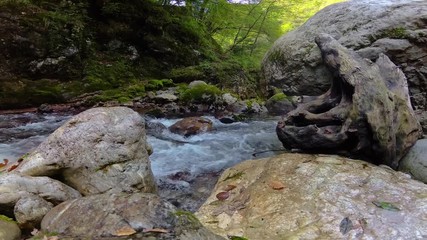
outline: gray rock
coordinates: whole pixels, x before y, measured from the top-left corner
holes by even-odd
[[[199,239],[225,239],[214,234],[203,227],[197,219],[190,213],[179,210],[170,203],[153,194],[145,193],[140,193],[128,194],[124,193],[112,194],[107,193],[105,194],[95,195],[65,202],[52,209],[44,218],[41,225],[41,229],[45,231],[58,233],[61,239],[61,234],[78,240],[82,237],[94,239],[122,236],[128,236],[134,239],[147,239],[151,236],[155,236],[155,239],[186,239],[190,240]],[[159,231],[165,231],[163,234]]]
[[[159,94],[154,97],[155,101],[164,103],[165,102],[173,102],[177,100],[179,98],[175,95],[170,93],[161,93],[163,94]]]
[[[208,84],[205,82],[200,80],[196,80],[191,82],[190,82],[188,86],[190,89],[200,85],[206,86]]]
[[[270,115],[277,116],[283,115],[295,109],[296,105],[295,103],[290,100],[290,98],[285,98],[279,96],[281,95],[274,95],[274,96],[270,98],[266,101],[265,106],[267,109]]]
[[[386,54],[395,64],[400,66],[408,79],[412,101],[416,108],[427,109],[427,57],[427,0],[393,0],[387,1],[365,0],[354,0],[329,6],[320,11],[299,28],[281,37],[274,45],[266,55],[263,61],[263,72],[269,85],[281,88],[289,95],[318,95],[328,89],[331,75],[321,61],[320,53],[314,43],[314,37],[320,33],[329,33],[344,46],[356,51],[363,57],[376,60],[380,52]]]
[[[204,226],[221,236],[232,235],[242,236],[248,239],[267,239],[271,240],[294,239],[421,239],[427,238],[427,185],[411,179],[409,175],[395,171],[385,166],[377,166],[358,160],[353,160],[331,155],[283,154],[274,157],[257,160],[248,160],[224,171],[211,195],[196,214]],[[219,201],[217,197],[218,193],[228,191],[228,198]],[[230,185],[237,186],[230,191]]]
[[[6,219],[2,217],[0,217],[0,239],[3,240],[20,240],[21,238],[21,231],[16,223],[12,220]]]
[[[399,170],[408,173],[413,176],[413,178],[423,182],[427,184],[427,139],[422,139],[417,141],[415,145],[411,148],[407,154],[401,161],[399,166]]]
[[[15,205],[14,210],[14,215],[17,222],[21,229],[25,229],[32,230],[35,228],[39,229],[39,226],[44,216],[53,208],[53,204],[45,200],[41,197],[36,195],[30,195],[30,196],[19,199]]]
[[[38,196],[42,198],[46,201],[54,204],[58,204],[67,200],[81,197],[81,194],[77,191],[66,185],[56,180],[54,180],[48,177],[38,177],[24,176],[14,173],[0,174],[0,210],[4,213],[11,215],[14,210],[14,207],[21,198],[34,198],[34,196]]]
[[[61,175],[66,184],[76,189],[84,195],[96,194],[111,191],[122,191],[133,192],[137,191],[150,192],[155,192],[156,188],[148,156],[149,145],[146,140],[144,120],[139,114],[128,108],[122,107],[114,107],[110,108],[98,108],[90,109],[75,116],[49,136],[34,152],[30,153],[23,163],[15,170],[20,173],[33,176],[46,175],[44,176]]]
[[[222,99],[226,105],[231,105],[237,102],[239,100],[233,96],[229,93],[226,93],[222,95]]]

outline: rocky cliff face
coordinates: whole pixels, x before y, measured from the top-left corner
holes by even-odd
[[[423,110],[427,109],[427,2],[422,0],[409,1],[405,0],[377,1],[366,0],[357,0],[332,5],[320,11],[299,28],[281,37],[266,55],[263,62],[263,71],[268,85],[280,88],[290,95],[318,95],[326,90],[329,86],[331,75],[321,61],[320,53],[314,43],[314,37],[320,33],[329,33],[344,46],[356,51],[363,57],[374,61],[382,53],[386,54],[392,61],[402,69],[408,80],[412,102],[415,108]]]

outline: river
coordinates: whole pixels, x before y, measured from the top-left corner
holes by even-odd
[[[221,171],[244,160],[270,156],[275,154],[283,148],[275,133],[275,126],[278,119],[271,119],[253,120],[228,124],[224,124],[212,117],[206,117],[213,121],[214,131],[185,138],[167,131],[163,132],[164,136],[160,138],[148,135],[148,140],[154,151],[150,157],[153,172],[159,185],[159,194],[179,207],[193,211],[199,206],[210,193]],[[17,114],[0,115],[0,160],[7,159],[13,162],[42,142],[47,136],[71,117],[71,115],[51,114],[24,113]],[[170,126],[180,119],[151,119],[148,121],[159,122],[166,126]]]

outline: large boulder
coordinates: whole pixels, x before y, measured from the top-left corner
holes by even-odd
[[[353,160],[331,155],[282,154],[271,158],[246,161],[226,170],[221,176],[212,194],[196,214],[200,221],[209,229],[222,236],[242,236],[248,239],[375,239],[421,239],[427,237],[427,185],[411,179],[409,175],[394,171],[386,166],[377,166],[358,160]]]
[[[195,239],[218,240],[225,239],[214,234],[202,226],[198,220],[191,213],[179,210],[170,203],[153,194],[145,193],[137,193],[131,194],[123,193],[113,194],[107,193],[82,198],[65,202],[52,209],[44,218],[41,227],[43,231],[58,233],[60,238],[69,239],[136,239],[171,239],[191,240]]]
[[[288,33],[276,41],[274,45],[266,55],[263,61],[262,68],[267,84],[283,89],[288,95],[317,95],[323,92],[329,87],[332,76],[322,61],[319,50],[314,43],[314,38],[320,33],[329,33],[344,46],[356,51],[363,57],[376,61],[380,53],[384,53],[397,65],[402,69],[408,79],[412,103],[418,108],[427,109],[427,20],[427,1],[421,0],[393,0],[387,1],[365,0],[354,0],[328,6],[309,19],[306,23],[294,31]]]
[[[21,231],[18,226],[13,220],[6,217],[2,215],[0,215],[0,239],[5,240],[20,240],[21,238]]]
[[[25,159],[15,171],[29,176],[59,176],[68,185],[76,189],[84,195],[96,194],[111,191],[142,192],[156,192],[156,187],[147,153],[151,148],[146,140],[144,119],[139,114],[128,108],[122,107],[113,107],[111,108],[95,108],[76,115],[53,133],[29,155]]]
[[[417,141],[415,145],[411,148],[406,156],[401,161],[399,166],[399,170],[410,174],[416,179],[425,183],[427,183],[427,139],[422,139]]]
[[[319,34],[315,40],[321,52],[323,60],[333,75],[331,87],[323,94],[306,103],[301,104],[294,110],[288,113],[278,124],[276,130],[280,140],[287,149],[300,149],[306,151],[326,153],[334,153],[338,152],[362,158],[378,164],[387,164],[396,170],[400,160],[421,135],[421,129],[411,105],[406,79],[402,71],[393,64],[387,56],[381,53],[375,63],[361,57],[353,51],[346,48],[328,34]]]

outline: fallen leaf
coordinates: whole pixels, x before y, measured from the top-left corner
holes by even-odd
[[[16,163],[12,165],[8,168],[7,172],[10,172],[17,168],[19,165],[19,163]]]
[[[57,236],[52,236],[48,237],[48,240],[59,240],[59,237]]]
[[[285,188],[285,186],[282,182],[273,180],[274,181],[270,181],[269,185],[272,189],[276,190],[280,190]]]
[[[226,236],[229,238],[227,239],[234,240],[249,240],[247,238],[239,236],[235,236],[230,235]]]
[[[216,195],[217,199],[221,201],[223,201],[227,199],[228,197],[229,199],[230,193],[226,191],[222,192],[221,192]]]
[[[226,186],[224,190],[225,191],[227,192],[232,190],[236,188],[236,185],[234,185],[230,184]]]
[[[371,202],[376,206],[383,209],[391,211],[400,211],[400,209],[395,206],[391,203],[390,202],[376,201]]]
[[[8,164],[9,160],[7,159],[3,159],[3,163],[0,163],[0,168],[4,167]]]
[[[347,217],[345,217],[341,222],[339,228],[340,228],[340,232],[344,235],[348,233],[349,231],[353,229],[353,224],[351,220]]]
[[[157,228],[152,228],[154,229],[149,229],[142,231],[145,232],[160,233],[168,233],[169,231],[165,229]]]
[[[131,227],[127,226],[125,227],[124,227],[120,229],[116,230],[115,234],[113,235],[118,236],[128,236],[136,233],[136,231]]]

